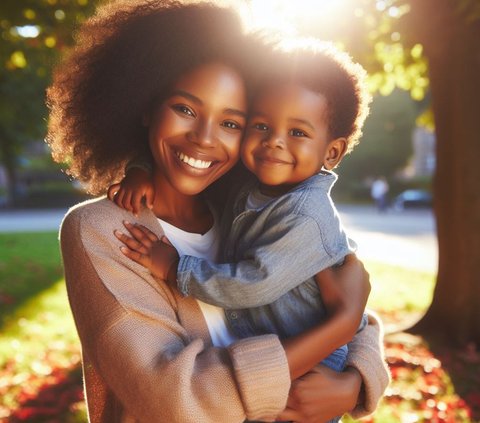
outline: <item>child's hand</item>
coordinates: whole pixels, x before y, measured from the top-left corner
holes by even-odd
[[[169,282],[176,287],[176,270],[178,263],[179,257],[175,248],[171,245],[165,236],[160,241],[155,234],[145,227],[141,225],[134,224],[124,221],[124,224],[132,237],[130,237],[117,230],[114,232],[116,237],[126,245],[119,248],[123,254],[132,260],[149,269],[153,276]]]
[[[133,167],[127,171],[126,175],[120,183],[113,184],[108,190],[108,198],[118,206],[132,212],[136,217],[142,208],[142,199],[145,198],[145,204],[149,209],[153,208],[154,194],[154,188],[151,175],[141,168]]]

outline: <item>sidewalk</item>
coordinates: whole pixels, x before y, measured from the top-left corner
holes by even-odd
[[[0,233],[23,232],[57,231],[63,218],[68,209],[64,209],[32,210],[16,210],[0,211]]]

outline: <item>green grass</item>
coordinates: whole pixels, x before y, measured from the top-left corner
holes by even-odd
[[[67,349],[67,344],[76,343],[76,335],[68,304],[62,273],[61,261],[56,232],[37,233],[0,234],[0,251],[2,252],[0,262],[0,300],[2,304],[0,315],[1,328],[0,345],[0,367],[8,358],[16,357],[17,365],[21,368],[26,365],[48,346],[60,351]]]
[[[14,310],[21,306],[24,302],[42,292],[60,279],[62,275],[61,261],[56,232],[46,232],[42,233],[26,233],[0,234],[0,330]]]
[[[370,275],[370,280],[372,288],[368,304],[369,307],[380,312],[389,312],[397,310],[412,312],[420,312],[425,310],[431,302],[436,276],[435,274],[372,261],[366,261],[365,266]]]
[[[69,306],[62,274],[61,262],[56,231],[39,233],[0,234],[0,380],[7,384],[0,399],[0,421],[2,409],[15,409],[17,405],[17,396],[22,389],[31,389],[42,384],[56,368],[68,369],[77,367],[80,360],[79,344]],[[84,417],[84,409],[77,414]]]

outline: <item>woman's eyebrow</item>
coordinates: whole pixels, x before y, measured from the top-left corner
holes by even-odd
[[[171,96],[178,96],[183,97],[190,100],[199,105],[203,105],[203,101],[201,99],[190,93],[182,90],[174,90],[171,94]],[[227,108],[222,111],[227,114],[234,114],[239,116],[243,118],[246,118],[246,113],[240,110],[231,108]]]
[[[182,90],[174,90],[171,94],[171,96],[180,96],[190,100],[194,102],[199,105],[203,105],[203,101],[201,99],[190,93]]]

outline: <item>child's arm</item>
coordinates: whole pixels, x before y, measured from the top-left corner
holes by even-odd
[[[110,186],[107,192],[108,198],[118,206],[131,212],[135,215],[138,215],[143,206],[142,202],[145,197],[145,206],[151,209],[153,207],[154,195],[154,189],[151,172],[147,172],[147,168],[134,165],[127,167],[126,174],[120,183],[117,183]]]
[[[228,263],[214,263],[193,256],[181,256],[177,272],[178,289],[184,295],[190,295],[205,302],[227,309],[253,308],[271,303],[320,271],[335,264],[350,252],[346,241],[339,247],[335,246],[333,251],[328,246],[316,221],[305,215],[284,215],[279,213],[268,217],[261,231],[244,252],[239,261]]]
[[[327,321],[294,337],[289,338],[282,341],[287,356],[292,380],[302,376],[337,348],[349,342],[357,331],[370,290],[368,274],[364,269],[362,264],[353,254],[345,257],[344,265],[333,269],[326,269],[315,276],[324,299],[327,310],[331,313]],[[172,246],[161,240],[145,227],[124,222],[133,239],[118,231],[114,231],[117,238],[127,246],[121,248],[122,253],[150,270],[154,276],[164,280],[172,280],[178,261],[178,253]]]
[[[325,322],[295,337],[289,338],[283,341],[289,363],[292,380],[304,374],[339,347],[351,341],[359,326],[370,291],[368,276],[361,263],[354,255],[346,256],[345,263],[336,269],[327,269],[319,273],[315,277],[330,315]]]

